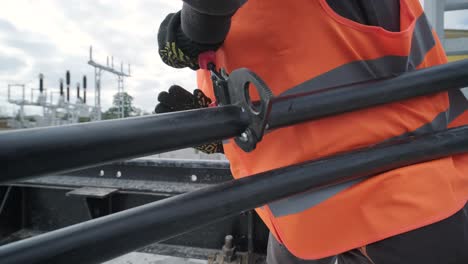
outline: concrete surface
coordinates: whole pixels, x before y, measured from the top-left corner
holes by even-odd
[[[102,264],[207,264],[207,260],[202,260],[182,258],[164,256],[144,253],[138,253],[135,252],[128,254]]]

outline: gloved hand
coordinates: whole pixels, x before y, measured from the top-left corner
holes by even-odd
[[[201,90],[195,89],[193,94],[189,92],[183,88],[177,85],[174,85],[169,88],[168,92],[161,92],[158,96],[158,100],[159,102],[156,106],[154,112],[158,114],[163,113],[187,110],[202,108],[208,107],[211,103],[211,99],[204,94]],[[221,141],[201,145],[194,148],[208,154],[220,153],[224,153],[223,146]]]
[[[209,51],[216,51],[222,44],[222,42],[214,44],[202,44],[193,41],[185,35],[181,28],[181,11],[174,13],[168,15],[161,24],[159,29],[158,36],[159,54],[164,63],[175,68],[183,68],[188,67],[194,70],[199,70],[198,58],[200,54]]]
[[[159,53],[163,61],[170,66],[176,68],[181,68],[188,67],[194,70],[199,69],[198,60],[199,55],[208,51],[216,51],[223,43],[230,29],[231,23],[231,17],[245,4],[247,0],[184,0],[182,10],[176,13],[169,14],[160,25],[158,35]]]

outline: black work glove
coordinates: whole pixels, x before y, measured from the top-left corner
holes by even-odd
[[[169,14],[160,25],[158,36],[159,53],[163,61],[170,66],[176,68],[181,68],[188,67],[194,70],[199,69],[198,60],[199,55],[208,51],[216,51],[223,43],[230,29],[231,23],[231,18],[236,12],[248,0],[184,0],[182,10],[176,13]]]
[[[169,88],[168,92],[161,92],[158,96],[158,103],[154,110],[156,114],[195,109],[208,107],[212,103],[211,99],[204,94],[201,90],[195,89],[193,94],[189,92],[183,88],[177,85],[174,85]],[[212,143],[200,145],[195,147],[195,149],[208,154],[220,153],[224,153],[223,146],[221,141],[217,141]]]
[[[213,44],[201,44],[193,41],[184,34],[181,28],[181,11],[169,14],[160,25],[158,36],[159,54],[164,63],[175,68],[183,68],[188,67],[194,70],[199,70],[198,58],[200,54],[209,51],[216,51],[222,44],[222,42]]]

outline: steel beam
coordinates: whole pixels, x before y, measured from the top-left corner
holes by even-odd
[[[468,0],[445,0],[446,2],[445,7],[445,11],[452,11],[463,10],[468,9]]]
[[[468,53],[468,37],[463,38],[445,39],[445,50],[447,55],[467,55]]]
[[[138,249],[154,242],[161,241],[215,222],[238,213],[258,207],[272,201],[287,197],[294,194],[321,188],[359,178],[368,177],[393,169],[468,151],[468,125],[415,139],[410,138],[391,145],[387,144],[339,155],[263,173],[173,197],[58,230],[4,246],[0,248],[0,257],[2,264],[35,263],[45,263],[49,264],[60,263],[98,263]],[[424,175],[413,175],[413,177],[424,177]]]
[[[424,11],[433,28],[434,28],[442,44],[443,46],[445,42],[444,21],[444,10],[446,6],[446,1],[448,0],[424,0]]]

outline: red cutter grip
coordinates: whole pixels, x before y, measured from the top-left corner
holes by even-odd
[[[208,66],[211,63],[215,64],[216,57],[216,53],[213,51],[206,51],[208,52],[201,53],[198,58],[199,67],[202,69],[207,70],[209,69]]]

